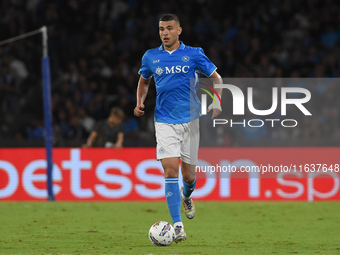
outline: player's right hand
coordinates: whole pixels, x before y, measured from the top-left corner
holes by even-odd
[[[138,117],[142,116],[143,114],[144,116],[144,111],[143,111],[145,106],[143,105],[145,104],[139,104],[141,105],[137,105],[134,110],[134,115]]]

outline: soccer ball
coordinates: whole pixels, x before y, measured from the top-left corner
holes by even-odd
[[[158,221],[152,225],[149,231],[149,239],[154,245],[159,246],[166,246],[171,245],[174,240],[175,236],[175,232],[173,226],[169,223],[165,221]]]

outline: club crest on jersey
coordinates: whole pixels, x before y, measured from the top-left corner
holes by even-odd
[[[158,67],[157,67],[155,71],[156,74],[160,76],[164,71],[162,68]]]
[[[182,61],[187,62],[190,60],[189,56],[183,56],[182,59]]]

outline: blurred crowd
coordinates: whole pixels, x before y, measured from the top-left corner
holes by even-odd
[[[125,146],[154,146],[153,109],[155,105],[155,88],[151,83],[146,105],[146,115],[137,119],[132,115],[136,102],[136,89],[141,58],[147,49],[159,46],[158,19],[162,13],[176,13],[180,18],[183,32],[180,38],[187,45],[203,47],[206,54],[217,67],[222,77],[259,78],[293,77],[298,78],[338,78],[340,74],[340,3],[336,0],[245,0],[234,1],[214,0],[169,1],[133,0],[103,0],[97,1],[75,0],[2,0],[0,4],[0,41],[34,30],[46,25],[48,29],[48,44],[51,67],[54,146],[79,146],[85,142],[96,122],[108,117],[111,107],[118,106],[124,110]],[[21,141],[40,141],[44,136],[43,108],[41,81],[41,59],[42,51],[41,36],[35,36],[0,47],[0,138]],[[311,92],[319,98],[312,101],[313,116],[303,122],[295,129],[269,128],[257,129],[255,135],[245,129],[217,129],[215,133],[201,139],[218,139],[219,144],[226,146],[247,145],[247,141],[269,140],[340,139],[339,101],[336,96],[340,94],[340,86],[314,87]],[[253,100],[271,100],[270,95],[260,91]]]

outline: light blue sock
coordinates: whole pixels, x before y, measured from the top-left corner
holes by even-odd
[[[186,197],[190,197],[190,196],[194,190],[196,185],[196,177],[195,180],[190,184],[186,183],[183,179],[183,195]]]
[[[182,222],[181,217],[180,210],[181,202],[181,198],[178,183],[178,177],[165,177],[165,194],[167,203],[169,210],[173,223],[180,222]]]

